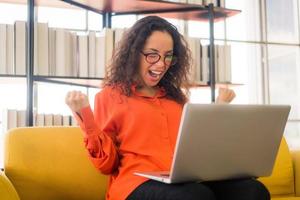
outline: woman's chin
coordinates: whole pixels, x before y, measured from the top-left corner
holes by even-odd
[[[159,81],[154,81],[156,82],[147,82],[146,85],[148,87],[154,87],[158,85]]]

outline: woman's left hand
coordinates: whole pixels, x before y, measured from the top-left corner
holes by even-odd
[[[219,92],[218,96],[216,100],[216,103],[221,104],[226,104],[231,102],[235,97],[236,96],[234,91],[232,89],[226,88],[219,88]]]

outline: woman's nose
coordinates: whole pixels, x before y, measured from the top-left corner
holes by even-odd
[[[162,67],[163,67],[167,66],[165,65],[163,57],[162,57],[158,60],[157,64],[156,62],[155,65]]]

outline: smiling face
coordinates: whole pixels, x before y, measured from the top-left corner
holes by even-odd
[[[171,36],[168,32],[160,31],[154,31],[147,39],[146,41],[140,57],[139,75],[142,82],[142,86],[146,88],[151,88],[157,85],[169,68],[173,53],[173,40]],[[152,61],[156,61],[156,58],[160,56],[160,59],[155,63]]]

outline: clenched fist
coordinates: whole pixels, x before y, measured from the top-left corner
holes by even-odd
[[[223,104],[230,103],[235,97],[236,96],[234,91],[232,89],[224,88],[219,88],[219,93],[217,98],[216,103]]]
[[[65,98],[65,102],[73,112],[80,112],[81,109],[89,105],[88,97],[86,95],[79,91],[71,91],[69,92],[68,92]]]

